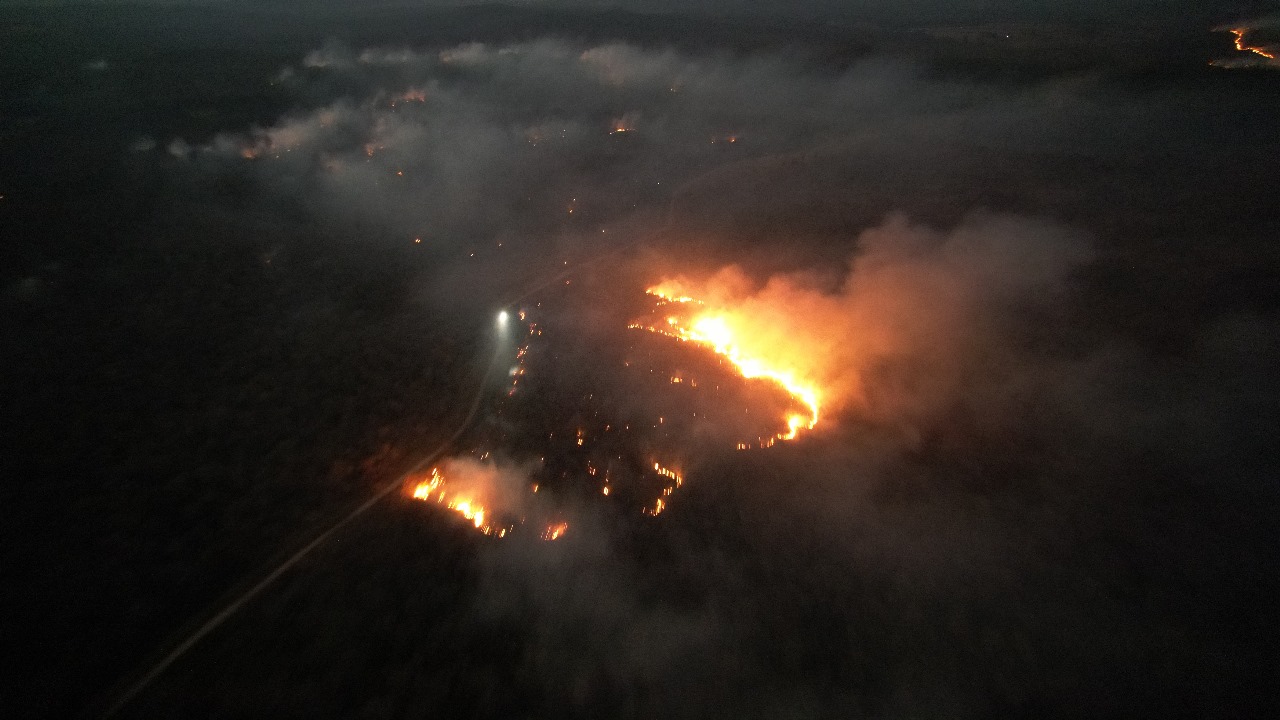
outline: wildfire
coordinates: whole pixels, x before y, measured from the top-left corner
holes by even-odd
[[[487,511],[476,497],[464,496],[449,489],[445,478],[438,468],[432,468],[430,476],[416,485],[412,493],[412,498],[436,503],[456,512],[473,523],[475,527],[486,535],[505,536],[510,528],[504,526],[500,527],[487,522]]]
[[[637,115],[634,113],[629,113],[620,118],[615,118],[610,125],[609,134],[623,134],[635,131],[636,127]]]
[[[679,472],[663,466],[658,462],[653,462],[653,470],[660,476],[666,478],[671,481],[664,488],[659,498],[657,498],[653,507],[645,510],[646,513],[655,516],[661,513],[666,507],[666,500],[663,498],[668,498],[673,495],[676,489],[682,486],[684,479]]]
[[[683,482],[683,478],[677,471],[661,466],[659,462],[654,462],[653,467],[655,472],[660,475],[674,481],[674,487],[679,487]]]
[[[808,415],[794,414],[786,418],[787,430],[763,442],[762,446],[770,446],[777,440],[793,440],[804,430],[811,430],[816,426],[820,415],[820,394],[818,389],[792,369],[777,366],[749,349],[752,319],[725,309],[702,309],[686,319],[673,315],[665,317],[665,324],[657,325],[632,324],[628,327],[671,337],[681,341],[692,342],[712,350],[718,355],[730,361],[742,376],[749,379],[766,379],[779,386],[808,409]],[[672,304],[691,304],[705,308],[704,302],[687,296],[676,295],[655,287],[645,291],[657,299],[659,308]]]
[[[1228,32],[1234,35],[1234,43],[1236,51],[1245,52],[1249,52],[1264,58],[1275,60],[1277,56],[1258,46],[1252,46],[1245,43],[1245,36],[1248,31],[1248,28],[1228,28]]]
[[[458,490],[456,484],[452,485],[440,468],[434,467],[426,478],[413,485],[411,496],[415,499],[437,504],[460,515],[485,535],[503,538],[516,529],[514,524],[500,522],[495,516],[509,516],[500,508],[495,512],[489,505],[488,500],[478,489]],[[564,536],[568,529],[568,522],[558,521],[547,525],[540,535],[541,539],[549,541],[556,540]],[[538,488],[535,484],[531,489],[535,494]]]

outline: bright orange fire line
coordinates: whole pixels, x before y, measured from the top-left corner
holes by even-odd
[[[438,468],[432,468],[430,479],[417,483],[411,495],[417,500],[432,501],[458,513],[471,522],[479,530],[487,535],[496,533],[500,538],[506,534],[507,528],[497,528],[486,523],[486,509],[473,499],[459,497],[446,489],[446,481]]]
[[[1248,30],[1245,28],[1228,29],[1235,37],[1234,43],[1237,51],[1244,52],[1251,52],[1267,59],[1276,59],[1276,55],[1267,52],[1260,47],[1247,45],[1244,42],[1244,36]]]
[[[768,366],[763,360],[748,356],[734,343],[732,331],[722,317],[712,313],[705,313],[694,319],[691,327],[681,326],[675,318],[667,318],[668,327],[658,327],[634,324],[630,328],[641,329],[707,347],[734,364],[743,377],[768,379],[778,385],[809,408],[810,413],[808,419],[798,414],[787,418],[788,432],[776,434],[776,439],[785,440],[795,439],[802,429],[813,429],[818,422],[820,411],[819,393],[816,388],[799,380],[792,372]],[[646,292],[659,299],[660,303],[703,303],[690,297],[672,297],[656,289],[651,289]]]
[[[438,504],[461,515],[473,524],[475,528],[484,534],[504,538],[514,527],[497,525],[491,522],[491,514],[476,499],[463,496],[450,490],[446,479],[439,468],[432,468],[429,478],[416,483],[412,492],[412,498]],[[558,522],[548,526],[541,535],[543,540],[557,540],[568,531],[568,522]]]
[[[701,305],[702,302],[691,297],[685,296],[677,296],[669,295],[658,289],[654,288],[646,291],[647,293],[664,301],[676,303],[693,303]]]

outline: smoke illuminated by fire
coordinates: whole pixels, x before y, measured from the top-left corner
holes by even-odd
[[[1013,308],[1024,308],[1063,291],[1072,270],[1090,258],[1088,246],[1078,234],[1055,226],[1002,216],[979,215],[946,232],[912,225],[898,215],[858,236],[857,252],[841,272],[795,271],[761,277],[731,265],[708,275],[664,280],[618,308],[628,320],[591,324],[579,318],[579,290],[563,290],[562,307],[535,321],[523,308],[517,313],[527,332],[516,352],[508,386],[492,412],[494,421],[477,432],[470,456],[452,458],[410,486],[413,497],[447,508],[487,535],[519,534],[553,540],[565,535],[564,517],[552,507],[587,497],[610,508],[656,516],[664,513],[680,490],[704,440],[745,451],[799,439],[823,423],[823,433],[838,433],[841,419],[919,438],[918,428],[947,419],[965,402],[976,378],[1017,359],[1001,334]],[[598,393],[591,362],[608,360],[601,370],[642,363],[620,379],[638,378],[656,393],[652,403],[616,405],[609,393]],[[530,459],[520,468],[490,460],[486,447]],[[731,415],[718,415],[719,393],[745,405]],[[621,333],[632,333],[623,353],[600,352]],[[691,352],[672,352],[671,341],[687,344]],[[639,340],[631,330],[642,330],[653,340]]]
[[[758,276],[732,264],[709,275],[670,276],[648,290],[653,309],[630,326],[708,348],[746,377],[758,377],[785,390],[803,411],[782,411],[782,428],[756,442],[738,444],[740,450],[798,438],[822,422],[824,430],[834,429],[834,418],[853,417],[905,428],[943,413],[970,386],[972,374],[1001,360],[1003,321],[1018,308],[1040,303],[1062,292],[1072,271],[1091,257],[1089,246],[1079,234],[1048,224],[998,215],[974,215],[947,232],[912,224],[900,216],[890,216],[882,225],[865,230],[857,239],[857,249],[843,269],[820,268]]]
[[[506,527],[497,527],[486,521],[487,517],[491,517],[479,500],[470,493],[460,493],[447,486],[447,482],[438,468],[433,468],[428,478],[417,483],[412,492],[413,498],[436,503],[456,512],[473,523],[476,528],[487,535],[495,534],[502,538],[510,528]]]
[[[443,467],[433,467],[425,477],[409,480],[412,498],[439,505],[460,515],[486,536],[504,537],[525,522],[529,496],[537,490],[528,485],[523,471],[501,468],[492,463],[485,463],[469,458],[454,458],[444,462]],[[539,536],[545,540],[557,540],[568,531],[568,522],[557,521],[549,523]]]
[[[659,286],[648,289],[647,293],[657,299],[658,310],[670,305],[691,306],[700,308],[687,317],[667,315],[664,324],[650,325],[635,323],[629,327],[656,333],[705,347],[731,362],[743,378],[767,380],[779,386],[808,409],[807,415],[791,414],[785,420],[788,429],[761,443],[767,447],[777,440],[793,440],[804,430],[812,430],[817,424],[820,416],[821,394],[817,386],[780,358],[778,351],[761,346],[762,335],[758,331],[758,319],[748,313],[724,308],[709,308],[703,303],[670,287]],[[739,444],[739,449],[745,449],[747,445]]]

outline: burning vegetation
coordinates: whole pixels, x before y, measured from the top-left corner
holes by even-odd
[[[553,284],[519,313],[523,336],[513,345],[509,378],[461,450],[472,458],[505,457],[527,463],[521,491],[558,510],[526,513],[531,527],[546,528],[586,506],[631,518],[669,513],[703,468],[719,464],[736,453],[801,442],[844,417],[915,437],[919,430],[971,409],[970,389],[996,367],[1017,363],[1019,350],[999,351],[1007,317],[1063,292],[1066,278],[1091,255],[1081,236],[1058,228],[1001,216],[976,216],[948,233],[893,218],[859,237],[859,251],[842,275],[794,272],[760,278],[735,265],[695,279],[677,277],[640,290],[621,291],[616,278],[585,278],[568,285]],[[512,521],[494,519],[492,506],[480,503],[487,513],[477,526],[508,527]]]
[[[1251,53],[1265,59],[1272,60],[1277,58],[1276,54],[1261,46],[1253,45],[1249,44],[1246,40],[1246,35],[1250,30],[1247,28],[1229,28],[1226,30],[1234,36],[1234,46],[1237,51]]]
[[[529,484],[527,468],[496,463],[487,456],[481,459],[463,456],[449,459],[441,466],[433,467],[425,476],[409,478],[411,498],[438,505],[456,513],[485,535],[501,538],[513,533],[525,525],[542,528],[539,536],[545,540],[557,540],[568,531],[568,522],[554,518],[553,512],[533,502],[532,495],[537,492],[537,486]]]
[[[472,489],[471,493],[466,491],[458,492],[451,488],[439,468],[432,468],[429,477],[416,483],[412,493],[413,498],[436,503],[456,512],[473,523],[476,528],[487,535],[505,536],[510,528],[505,526],[500,527],[490,524],[493,513],[487,511]]]
[[[801,379],[796,370],[778,364],[753,349],[751,318],[724,308],[707,308],[704,303],[685,295],[678,295],[656,286],[646,292],[657,300],[656,314],[663,316],[659,323],[633,323],[628,327],[655,333],[701,346],[728,360],[740,375],[747,379],[763,379],[776,384],[807,409],[806,414],[792,413],[785,418],[787,431],[775,433],[772,437],[758,439],[759,446],[768,447],[778,440],[793,440],[803,430],[812,430],[818,422],[820,406],[819,391],[811,382]],[[751,445],[738,442],[737,449],[747,449]],[[682,378],[673,378],[672,382],[681,382]]]
[[[411,482],[410,496],[451,510],[484,535],[498,538],[520,533],[552,541],[567,534],[574,510],[587,506],[632,517],[663,515],[685,483],[689,460],[713,453],[765,447],[796,438],[818,425],[822,393],[798,371],[776,363],[776,356],[757,354],[747,316],[658,288],[621,298],[613,287],[608,298],[583,298],[593,290],[571,285],[548,291],[539,301],[512,314],[520,331],[504,389],[493,397],[482,422],[467,435],[459,455]],[[526,459],[519,464],[495,462],[496,457]]]
[[[1229,33],[1232,37],[1235,54],[1229,57],[1213,59],[1208,63],[1212,66],[1224,68],[1273,68],[1280,67],[1280,45],[1275,40],[1276,35],[1274,21],[1221,26],[1214,28],[1214,32]]]

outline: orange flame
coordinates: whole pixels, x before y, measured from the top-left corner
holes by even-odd
[[[664,467],[659,462],[654,462],[653,465],[654,471],[661,476],[665,477],[674,481],[674,487],[682,486],[683,478],[677,471]]]
[[[648,514],[656,516],[664,510],[667,502],[664,498],[668,498],[672,496],[677,488],[681,487],[684,481],[683,477],[678,471],[662,466],[660,462],[653,462],[653,469],[659,476],[664,477],[671,481],[662,491],[661,496],[656,499],[654,508],[644,510]]]
[[[1267,59],[1276,59],[1276,55],[1268,52],[1261,47],[1248,45],[1243,41],[1249,28],[1229,28],[1227,31],[1234,35],[1234,43],[1236,51],[1245,52],[1250,52]]]
[[[432,468],[430,477],[416,485],[412,492],[412,498],[436,503],[461,515],[472,523],[475,527],[486,535],[496,534],[500,538],[508,532],[508,527],[500,527],[486,522],[487,511],[477,498],[454,493],[449,489],[445,478],[438,468]]]
[[[666,317],[666,326],[651,326],[636,324],[629,326],[706,347],[730,361],[742,376],[749,379],[766,379],[779,386],[810,410],[807,416],[796,414],[786,417],[787,432],[776,434],[775,440],[793,440],[803,430],[811,430],[818,424],[821,402],[819,389],[793,369],[781,366],[748,349],[751,334],[750,318],[726,309],[708,309],[697,313],[684,325],[677,316]],[[658,299],[659,306],[671,303],[705,305],[694,298],[665,291],[658,286],[645,291]]]
[[[498,523],[494,516],[511,515],[503,510],[499,502],[496,513],[489,503],[484,491],[457,489],[457,483],[451,484],[439,467],[434,467],[426,478],[415,483],[411,492],[411,498],[439,505],[462,516],[483,534],[503,538],[515,529],[515,525]],[[561,538],[568,530],[568,522],[558,521],[547,525],[540,535],[541,539],[549,541]],[[539,487],[535,484],[530,488],[535,494]]]

